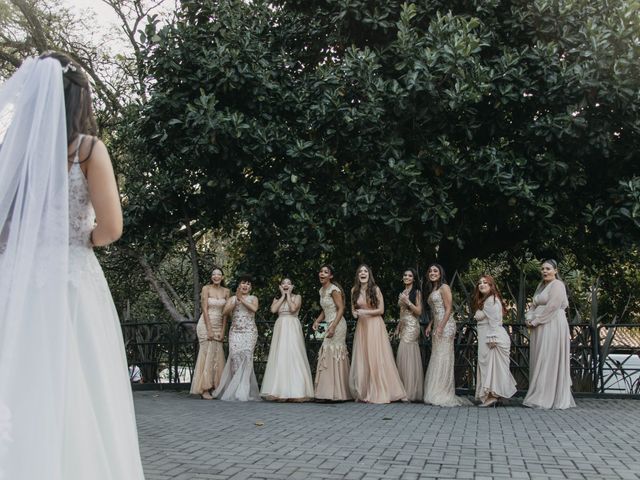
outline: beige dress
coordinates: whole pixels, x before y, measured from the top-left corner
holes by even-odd
[[[484,301],[483,309],[476,311],[478,346],[478,358],[476,389],[475,398],[484,402],[490,397],[509,398],[516,393],[516,382],[510,371],[510,350],[511,342],[508,334],[502,325],[503,321],[502,305],[499,299],[491,296]],[[496,342],[496,348],[489,348],[490,342]]]
[[[218,386],[225,364],[225,359],[223,345],[223,341],[213,340],[209,341],[207,338],[207,330],[204,317],[205,316],[201,315],[197,324],[196,331],[199,342],[199,350],[191,384],[190,393],[200,395]],[[208,314],[214,335],[224,336],[224,332],[222,331],[223,321],[222,313],[226,300],[208,297],[207,301],[208,309]]]
[[[291,314],[288,302],[283,301],[278,312],[279,316],[275,324],[267,363],[261,389],[261,396],[267,399],[294,400],[302,401],[312,399],[314,395],[314,388],[301,325],[297,314]]]
[[[329,338],[325,336],[324,340],[318,354],[318,360],[315,381],[315,399],[339,401],[352,399],[349,389],[348,377],[350,368],[349,355],[346,345],[347,324],[344,318],[336,319],[337,312],[335,303],[331,295],[335,291],[341,290],[331,283],[326,289],[320,288],[320,305],[323,310],[328,327],[338,321],[333,337]]]
[[[382,317],[378,315],[370,316],[361,314],[358,319],[354,339],[352,361],[349,377],[349,384],[352,395],[358,401],[373,403],[388,403],[400,400],[407,401],[407,395],[396,366],[387,330]],[[361,295],[357,302],[358,309],[374,310]]]
[[[422,401],[423,395],[424,372],[419,343],[421,328],[418,318],[403,304],[399,302],[400,312],[399,339],[400,339],[396,356],[396,362],[399,374],[407,395],[408,400],[413,401]]]
[[[436,335],[436,329],[444,321],[445,308],[440,289],[432,291],[428,298],[433,321],[431,334],[432,342],[431,354],[425,377],[424,388],[424,403],[445,407],[454,407],[471,405],[471,401],[455,395],[454,358],[454,343],[456,328],[454,319],[450,316],[445,326],[442,335]]]
[[[530,362],[529,389],[523,404],[530,407],[548,409],[563,409],[575,407],[575,403],[571,393],[570,358],[570,333],[565,310],[568,306],[568,302],[565,285],[559,280],[554,280],[534,295],[532,308],[527,313],[527,318],[533,326],[530,337]]]
[[[255,313],[237,300],[231,318],[231,326],[229,332],[229,357],[222,374],[219,384],[212,394],[213,397],[227,401],[239,401],[260,400],[258,385],[254,371],[253,356],[258,337],[257,328],[255,322]],[[247,301],[255,300],[254,296],[248,296]]]

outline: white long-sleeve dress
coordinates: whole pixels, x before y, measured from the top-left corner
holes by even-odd
[[[510,350],[511,342],[508,334],[503,325],[502,304],[499,299],[492,295],[486,299],[482,309],[476,311],[475,316],[477,322],[478,352],[477,376],[475,398],[484,402],[490,397],[509,398],[516,393],[516,382],[510,371]],[[489,343],[496,342],[495,348],[490,348]]]

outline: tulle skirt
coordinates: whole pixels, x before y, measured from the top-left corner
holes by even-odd
[[[401,340],[399,344],[396,356],[396,362],[399,374],[407,395],[408,401],[418,401],[422,402],[423,398],[424,372],[422,364],[422,359],[420,349],[418,342],[405,342]]]
[[[297,317],[289,315],[282,315],[276,321],[261,390],[261,396],[268,399],[311,400],[315,394],[301,326]]]
[[[358,320],[355,333],[351,368],[349,376],[349,386],[354,399],[365,402],[376,403],[388,403],[400,400],[407,400],[407,396],[395,363],[387,331],[384,322],[381,317],[365,317]]]
[[[229,335],[229,358],[224,368],[219,385],[212,394],[212,397],[227,401],[239,401],[260,400],[259,391],[254,369],[253,358],[254,350],[257,340],[257,332],[255,328],[251,330],[235,331],[232,325]]]
[[[63,462],[63,479],[68,480],[115,480],[144,478],[140,457],[131,388],[120,323],[109,289],[99,264],[92,250],[85,248],[75,248],[70,250],[71,282],[69,293],[70,310],[75,337],[69,346],[72,361],[77,362],[71,370],[76,375],[67,382],[67,397],[64,428],[65,436],[62,450]]]

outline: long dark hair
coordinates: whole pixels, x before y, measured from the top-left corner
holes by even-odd
[[[365,295],[369,303],[372,307],[377,308],[378,304],[377,292],[377,288],[371,268],[365,264],[360,264],[356,270],[352,292],[352,305],[354,309],[357,309],[357,300],[361,292],[362,287],[359,278],[359,270],[363,267],[367,269],[369,273],[369,278],[365,290]]]
[[[475,287],[473,295],[473,310],[481,310],[484,306],[486,299],[492,296],[501,302],[503,315],[506,316],[507,312],[504,300],[498,289],[494,279],[491,275],[482,275],[479,280]],[[487,296],[483,296],[479,290],[478,284],[481,279],[485,279],[489,286],[490,290]]]
[[[420,282],[419,277],[417,271],[413,268],[410,267],[403,270],[403,274],[408,271],[412,273],[413,277],[413,283],[411,289],[409,293],[409,299],[414,305],[416,304],[417,294],[420,290]]]
[[[67,55],[63,53],[53,51],[44,53],[40,57],[41,59],[50,58],[59,61],[63,70],[63,83],[65,102],[66,123],[67,131],[67,143],[70,145],[82,134],[93,136],[97,135],[97,125],[92,107],[90,85],[88,77],[82,69],[80,65]],[[86,161],[91,155],[95,142],[93,138],[91,148],[86,158],[81,161]],[[75,156],[75,151],[69,156]]]
[[[440,264],[436,263],[431,263],[427,268],[425,278],[424,288],[429,290],[425,296],[426,299],[429,293],[433,292],[435,290],[439,289],[442,285],[447,284],[446,274],[444,268]],[[435,286],[432,283],[429,279],[429,272],[432,267],[436,267],[440,274],[440,279]]]

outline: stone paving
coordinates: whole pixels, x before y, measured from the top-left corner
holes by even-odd
[[[374,405],[357,403],[330,404],[310,403],[303,404],[260,402],[235,403],[194,399],[183,392],[134,392],[143,462],[147,480],[280,479],[603,479],[640,479],[640,400],[577,399],[578,408],[565,411],[542,411],[523,408],[516,399],[510,405],[489,409],[470,407],[448,409],[417,404]]]

